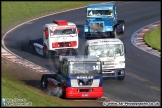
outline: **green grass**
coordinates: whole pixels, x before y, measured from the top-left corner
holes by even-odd
[[[158,27],[158,28],[146,33],[144,36],[144,41],[151,47],[160,51],[161,51],[161,27]]]
[[[37,17],[35,16],[41,15],[47,13],[52,13],[64,10],[75,8],[83,6],[87,6],[89,4],[93,3],[97,3],[97,1],[64,1],[41,1],[37,2],[35,1],[31,2],[23,1],[2,1],[1,4],[1,14],[2,26],[1,24],[2,30],[7,30],[9,26],[14,25],[17,23],[20,23],[25,21],[32,17]]]
[[[45,93],[40,93],[31,89],[22,82],[18,80],[13,78],[7,74],[5,73],[7,72],[2,72],[2,80],[1,78],[2,82],[1,84],[2,90],[2,98],[14,99],[15,98],[21,99],[25,98],[26,100],[26,102],[32,102],[32,106],[69,106],[71,105],[66,102],[62,103],[61,98],[60,100],[57,98],[53,96],[51,96]]]

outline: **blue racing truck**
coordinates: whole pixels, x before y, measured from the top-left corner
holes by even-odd
[[[120,33],[124,33],[125,29],[125,21],[123,20],[118,20],[116,11],[116,7],[115,3],[110,3],[106,4],[91,4],[87,6],[86,13],[86,25],[84,26],[85,38],[98,37],[107,37],[116,38],[117,34]]]
[[[79,55],[75,56],[59,56],[59,63],[58,74],[43,74],[41,80],[41,85],[43,89],[47,89],[48,90],[53,94],[54,94],[58,97],[71,98],[100,98],[103,96],[102,77],[102,69],[101,62],[98,57],[92,56],[88,56]]]

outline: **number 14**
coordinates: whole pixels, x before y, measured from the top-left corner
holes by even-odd
[[[98,66],[97,65],[95,66],[94,64],[93,69],[94,70],[98,70]]]

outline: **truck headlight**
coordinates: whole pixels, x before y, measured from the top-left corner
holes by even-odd
[[[112,27],[110,26],[106,26],[106,31],[113,31]]]
[[[125,61],[119,61],[119,65],[124,65],[125,63]]]
[[[84,27],[84,32],[88,32],[88,26],[86,24]]]
[[[88,29],[86,28],[85,27],[84,32],[88,32]]]

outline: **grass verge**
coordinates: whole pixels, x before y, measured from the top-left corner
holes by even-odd
[[[2,71],[2,80],[1,78],[2,82],[1,84],[2,90],[2,98],[7,98],[5,99],[9,100],[13,99],[14,101],[15,97],[17,99],[26,99],[25,103],[27,107],[28,106],[69,106],[71,105],[66,102],[64,102],[64,104],[60,101],[59,100],[59,99],[53,96],[51,96],[42,92],[33,91],[35,90],[30,88],[29,89],[28,85],[27,85],[23,82],[16,79],[7,74],[7,72]],[[9,107],[10,105],[12,106],[16,106],[12,103],[8,103]],[[19,100],[17,103],[21,103]],[[23,100],[22,104],[24,102]],[[8,102],[10,101],[6,101]]]
[[[83,101],[79,99],[65,99],[57,98],[56,96],[50,95],[50,93],[41,89],[40,79],[41,79],[42,74],[38,73],[31,69],[17,64],[17,63],[12,62],[5,58],[1,57],[1,63],[2,61],[1,67],[2,65],[1,72],[2,75],[1,82],[3,81],[3,83],[1,83],[2,91],[1,89],[2,98],[10,99],[14,100],[15,98],[20,99],[21,99],[25,98],[27,103],[30,102],[32,102],[32,106],[42,107],[48,106],[53,107],[51,106],[55,107],[57,106],[60,107],[65,106],[69,107],[85,106],[103,106],[102,101],[103,100],[93,100]],[[28,105],[26,105],[27,108],[27,106],[31,107]],[[12,106],[14,106],[13,104]],[[76,100],[78,101],[75,101]]]
[[[161,27],[158,27],[158,28],[146,33],[144,36],[144,40],[148,45],[154,49],[156,49],[160,51],[161,53]]]
[[[96,3],[101,3],[98,1],[38,1],[40,2],[35,1],[31,2],[27,1],[2,1],[1,4],[1,12],[2,18],[1,16],[2,24],[2,32],[3,30],[5,31],[9,29],[18,24],[28,20],[31,18],[32,18],[48,14],[61,11],[79,7],[86,6],[89,4]]]

